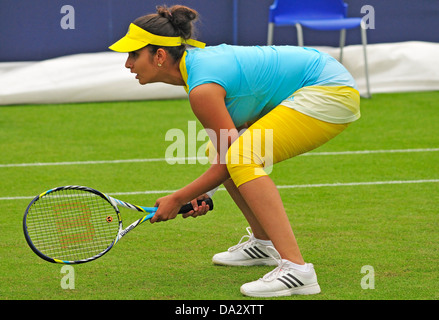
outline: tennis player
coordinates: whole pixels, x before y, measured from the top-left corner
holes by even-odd
[[[248,234],[238,244],[213,256],[214,264],[237,266],[266,265],[278,265],[275,269],[258,280],[242,285],[241,292],[245,295],[259,297],[284,296],[296,294],[315,294],[321,292],[313,265],[304,261],[277,188],[267,173],[267,165],[274,164],[317,148],[342,132],[349,124],[360,117],[359,103],[360,99],[354,80],[345,68],[330,56],[315,49],[291,46],[251,47],[223,45],[207,47],[202,43],[193,39],[193,25],[199,14],[191,8],[179,5],[170,7],[157,7],[156,13],[140,17],[130,24],[128,34],[111,46],[111,50],[129,53],[125,66],[134,73],[140,84],[160,82],[184,87],[188,94],[192,110],[203,126],[208,130],[213,148],[208,148],[212,161],[209,169],[194,181],[170,195],[160,198],[156,202],[159,208],[155,216],[151,219],[152,223],[175,218],[180,207],[191,200],[196,209],[185,215],[195,217],[207,213],[207,205],[196,206],[194,199],[203,198],[207,192],[223,184],[249,223]],[[187,45],[196,47],[188,50]]]

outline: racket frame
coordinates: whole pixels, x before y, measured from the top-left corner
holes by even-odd
[[[159,207],[146,207],[132,204],[115,198],[105,194],[95,189],[89,187],[73,185],[68,186],[64,186],[51,189],[36,196],[29,204],[26,209],[23,219],[23,229],[26,241],[31,249],[41,258],[51,263],[68,264],[77,264],[89,262],[98,259],[108,252],[116,243],[130,231],[144,222],[152,218]],[[80,190],[86,192],[90,192],[100,197],[110,203],[110,204],[114,209],[118,219],[118,231],[116,236],[106,249],[99,253],[91,257],[85,259],[69,261],[49,257],[38,250],[38,249],[33,243],[27,231],[27,217],[30,209],[34,204],[36,202],[45,196],[52,193],[65,190]],[[124,229],[119,208],[120,206],[126,208],[147,214],[143,216],[143,217],[133,222]],[[204,200],[209,206],[209,210],[213,210],[213,203],[211,198],[199,201],[200,205]],[[183,209],[179,213],[189,212],[192,208],[192,207],[189,203],[181,208]]]

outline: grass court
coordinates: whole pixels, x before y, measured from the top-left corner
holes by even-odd
[[[34,196],[50,188],[72,184],[88,186],[134,204],[152,206],[157,198],[183,186],[202,173],[206,165],[189,163],[169,165],[164,159],[166,151],[172,141],[164,140],[167,130],[178,128],[187,133],[189,121],[195,121],[187,100],[169,100],[55,105],[24,105],[0,107],[0,226],[1,230],[0,255],[0,300],[7,300],[126,300],[253,300],[240,294],[239,289],[242,284],[260,278],[274,267],[226,267],[212,265],[211,256],[236,244],[245,233],[246,222],[226,192],[220,189],[214,196],[215,210],[197,219],[177,219],[152,225],[145,223],[127,236],[105,256],[93,262],[74,266],[75,289],[62,289],[62,265],[51,264],[38,258],[26,244],[22,229],[22,218],[27,205]],[[377,94],[361,101],[362,118],[333,140],[312,152],[276,165],[270,175],[278,186],[305,260],[314,264],[322,291],[319,295],[276,298],[270,300],[437,300],[439,296],[438,266],[439,256],[438,208],[439,200],[439,92]],[[126,225],[139,217],[135,211],[121,209]]]

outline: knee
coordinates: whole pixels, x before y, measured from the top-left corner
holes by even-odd
[[[231,178],[237,187],[247,182],[257,178],[266,174],[264,170],[264,164],[259,155],[253,153],[253,150],[240,143],[240,138],[231,145],[226,154],[226,166]]]

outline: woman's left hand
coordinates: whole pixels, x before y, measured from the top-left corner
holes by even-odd
[[[155,205],[158,209],[154,216],[150,220],[151,224],[152,223],[170,220],[175,218],[178,214],[180,209],[184,204],[179,203],[173,195],[173,194],[157,199]],[[199,216],[204,215],[209,211],[209,206],[204,202],[200,205],[197,204],[197,200],[203,200],[208,198],[208,195],[204,194],[192,200],[191,203],[194,209],[182,215],[183,219],[191,216],[195,218]]]
[[[198,205],[197,201],[200,200],[204,200],[209,198],[208,194],[204,194],[192,200],[191,203],[194,209],[189,212],[182,215],[183,218],[191,217],[195,218],[199,216],[205,215],[209,210],[209,205],[208,205],[204,202],[203,201],[201,205]]]

